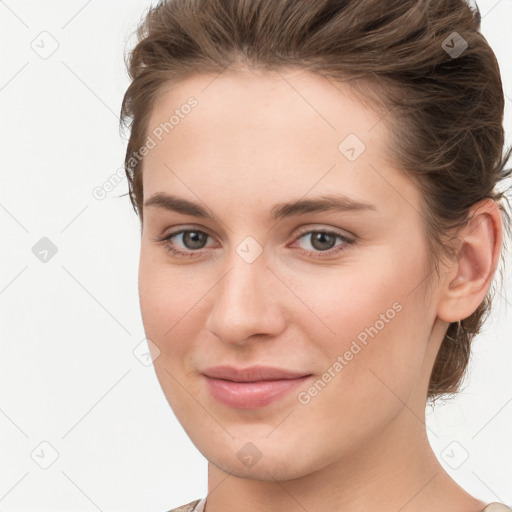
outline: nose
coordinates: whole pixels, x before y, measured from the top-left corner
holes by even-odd
[[[243,344],[251,337],[259,338],[264,337],[272,338],[284,330],[286,325],[282,305],[282,298],[286,295],[283,289],[283,285],[275,275],[267,266],[266,261],[262,254],[254,261],[250,263],[234,252],[228,263],[226,272],[212,291],[213,295],[213,305],[207,317],[205,327],[211,332],[226,343]]]

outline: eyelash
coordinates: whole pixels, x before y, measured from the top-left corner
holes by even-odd
[[[322,233],[335,236],[344,243],[340,245],[325,251],[313,251],[302,249],[298,249],[300,253],[312,256],[315,258],[320,258],[334,255],[346,250],[348,246],[352,245],[354,241],[335,231],[321,228],[302,232],[298,235],[295,240],[298,240],[306,235],[317,233]],[[184,229],[173,232],[156,241],[163,244],[168,252],[176,256],[186,258],[192,258],[199,257],[194,253],[198,253],[203,249],[183,251],[174,248],[171,243],[171,239],[178,235],[189,232],[195,232],[204,234],[210,236],[206,232],[196,229]]]

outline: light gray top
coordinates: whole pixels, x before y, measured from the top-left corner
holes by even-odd
[[[194,501],[182,506],[169,511],[170,512],[204,512],[206,501],[206,497]],[[492,502],[485,507],[481,512],[512,512],[512,508],[505,505],[501,503],[496,502]]]

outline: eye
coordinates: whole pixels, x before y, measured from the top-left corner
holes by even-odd
[[[199,252],[198,250],[203,248],[209,235],[203,231],[197,230],[181,230],[169,234],[160,240],[168,251],[173,254],[180,257],[196,257],[201,254],[194,254],[194,252]],[[174,238],[181,239],[182,244],[184,244],[186,250],[176,249],[175,244],[172,240]]]
[[[313,248],[300,251],[314,257],[323,257],[323,253],[329,256],[336,254],[346,249],[350,245],[354,243],[354,241],[338,232],[322,228],[303,232],[297,239],[298,241],[304,238],[306,241],[309,236],[309,246]],[[336,246],[336,240],[341,240],[342,243]]]
[[[156,241],[163,244],[167,251],[174,255],[179,257],[192,258],[201,256],[201,251],[206,245],[209,235],[203,231],[194,229],[190,229],[186,230],[182,229],[171,233]],[[331,256],[344,250],[350,245],[355,242],[338,232],[326,229],[319,229],[302,232],[295,240],[295,243],[309,236],[310,240],[309,244],[311,248],[303,249],[298,248],[302,253],[316,257],[322,257],[324,252],[327,256]],[[184,249],[176,248],[175,238],[180,241]],[[336,245],[336,240],[340,240],[341,244]]]

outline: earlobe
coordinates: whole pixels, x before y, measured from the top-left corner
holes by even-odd
[[[503,231],[501,213],[495,201],[489,199],[485,199],[476,204],[470,211],[469,220],[458,236],[459,249],[455,260],[449,265],[440,295],[438,306],[438,317],[447,322],[454,322],[469,317],[483,301],[491,283],[498,264],[501,250]]]

